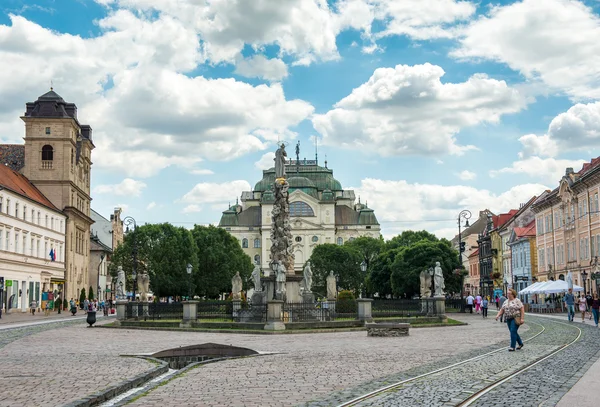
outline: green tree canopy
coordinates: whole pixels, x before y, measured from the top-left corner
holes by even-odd
[[[411,297],[420,293],[420,282],[419,275],[422,271],[431,267],[435,266],[435,262],[439,261],[444,274],[445,284],[445,292],[450,293],[460,292],[461,278],[454,274],[454,270],[459,267],[458,254],[451,246],[449,241],[445,239],[434,241],[427,239],[423,239],[405,248],[397,254],[392,265],[391,284],[394,295]]]
[[[396,236],[386,242],[386,249],[388,250],[405,247],[408,247],[420,241],[425,240],[433,242],[440,241],[434,234],[424,230],[418,231],[407,230]]]
[[[196,294],[210,298],[217,298],[222,292],[230,292],[232,288],[231,283],[232,277],[239,271],[246,290],[253,268],[252,259],[244,253],[237,239],[224,229],[211,226],[202,226],[196,225],[191,232],[197,253],[198,263],[198,271],[195,275]]]
[[[362,260],[361,254],[352,247],[344,245],[343,246],[332,244],[322,244],[315,247],[310,258],[311,266],[313,273],[313,286],[312,291],[324,296],[326,295],[326,278],[332,269],[338,280],[338,290],[352,290],[357,294],[364,277],[360,269],[360,263]]]
[[[88,298],[89,300],[93,300],[94,298],[94,292],[92,286],[90,286],[88,292]]]

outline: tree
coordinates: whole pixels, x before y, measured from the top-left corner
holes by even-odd
[[[363,260],[367,265],[367,274],[362,276],[363,282],[366,288],[367,296],[371,296],[374,288],[371,277],[372,269],[371,265],[385,247],[385,242],[382,237],[378,239],[370,237],[363,236],[347,242],[343,245],[351,250],[355,251],[361,259],[361,264]]]
[[[342,246],[333,244],[323,244],[315,247],[310,258],[311,266],[313,273],[313,287],[312,291],[324,296],[326,295],[326,278],[332,269],[338,280],[338,290],[352,290],[357,294],[363,281],[363,276],[360,268],[361,256],[359,252],[353,248],[345,245]]]
[[[128,290],[133,289],[134,281],[132,277],[133,265],[133,255],[134,241],[137,248],[136,265],[136,270],[138,274],[145,272],[150,276],[150,289],[157,297],[176,296],[184,296],[188,294],[191,282],[193,292],[193,274],[191,278],[187,275],[187,263],[192,264],[193,270],[197,270],[198,261],[196,248],[190,231],[182,227],[176,227],[168,223],[161,224],[148,224],[140,226],[125,236],[124,241],[113,253],[111,269],[111,275],[116,275],[116,268],[121,265],[126,272]]]
[[[420,293],[420,282],[419,275],[422,271],[434,266],[439,261],[444,274],[445,284],[445,292],[450,293],[460,292],[461,280],[460,276],[454,275],[454,270],[458,268],[460,264],[458,260],[458,252],[452,248],[449,241],[445,239],[434,241],[427,239],[423,239],[405,248],[397,254],[392,265],[391,284],[394,295],[411,297]]]
[[[386,297],[393,294],[391,282],[392,269],[396,256],[406,248],[400,247],[393,249],[384,251],[377,256],[370,266],[370,272],[367,284],[369,293],[377,293],[379,297]]]
[[[94,300],[94,292],[92,286],[90,286],[88,292],[88,299],[90,300]]]
[[[246,290],[253,268],[252,259],[244,253],[238,240],[226,230],[212,226],[205,226],[195,225],[191,232],[193,242],[199,260],[197,264],[197,271],[194,275],[195,293],[200,296],[210,298],[218,298],[219,294],[232,292],[231,280],[235,273],[239,272]]]
[[[86,295],[85,288],[82,288],[81,291],[80,295],[79,300],[80,305],[83,307],[83,303],[84,303],[86,299]]]
[[[423,240],[434,242],[440,241],[437,237],[429,232],[424,230],[418,231],[407,230],[389,240],[386,244],[387,250],[395,249],[397,248],[408,247],[414,244]]]

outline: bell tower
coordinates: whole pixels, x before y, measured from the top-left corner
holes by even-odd
[[[80,124],[77,117],[77,106],[73,103],[68,103],[52,89],[34,101],[26,104],[26,112],[21,118],[25,123],[25,165],[22,172],[48,199],[68,217],[64,231],[66,239],[65,262],[65,284],[63,299],[78,298],[82,288],[88,289],[89,285],[88,279],[90,228],[93,221],[90,217],[90,199],[91,151],[95,148],[92,139],[92,128],[88,125]]]

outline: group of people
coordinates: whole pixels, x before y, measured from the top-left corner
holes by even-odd
[[[466,301],[467,307],[472,315],[474,307],[477,314],[481,313],[483,318],[488,318],[488,309],[490,301],[490,297],[488,296],[483,297],[478,295],[474,298],[469,292]],[[498,302],[497,305],[498,308]]]
[[[576,308],[581,314],[582,322],[585,322],[586,314],[589,314],[589,320],[593,317],[595,326],[598,327],[599,322],[600,300],[597,293],[584,295],[582,292],[579,297],[574,296],[572,289],[569,289],[563,300],[564,300],[567,310],[569,323],[574,321]]]
[[[103,299],[100,303],[97,299],[91,301],[87,299],[82,303],[71,298],[69,304],[72,315],[76,314],[78,308],[82,309],[86,312],[96,312],[99,310],[103,310],[104,315],[108,315],[108,311],[112,306],[112,300],[108,300],[107,304]]]

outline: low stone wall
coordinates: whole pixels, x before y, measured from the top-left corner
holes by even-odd
[[[410,324],[406,323],[366,323],[367,332],[368,336],[385,337],[393,337],[408,336]]]

